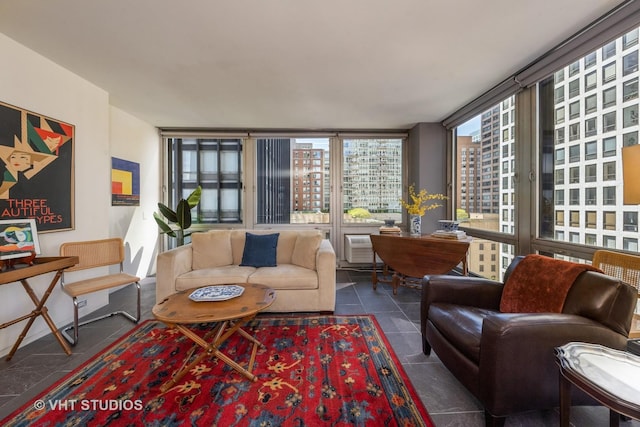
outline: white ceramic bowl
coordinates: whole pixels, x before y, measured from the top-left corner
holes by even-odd
[[[451,220],[439,220],[440,229],[446,231],[451,232],[449,231],[454,231],[458,230],[459,221]]]

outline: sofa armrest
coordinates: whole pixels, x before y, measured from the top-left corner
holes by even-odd
[[[442,275],[426,275],[422,280],[421,313],[421,331],[424,338],[425,336],[429,308],[432,303],[439,302],[478,307],[498,310],[503,287],[502,283],[485,278],[477,277]]]
[[[329,240],[323,238],[316,254],[316,270],[318,277],[319,296],[320,302],[320,306],[325,307],[335,307],[336,291],[336,254]]]
[[[160,302],[168,296],[176,292],[175,283],[178,276],[192,270],[192,247],[190,243],[158,254],[157,258],[156,289],[156,303]]]
[[[480,397],[486,407],[493,408],[495,416],[504,415],[500,408],[508,408],[512,411],[531,409],[531,402],[537,402],[541,408],[557,405],[558,381],[558,369],[555,362],[554,348],[573,341],[596,343],[613,348],[624,349],[626,338],[598,322],[576,315],[549,313],[531,313],[527,314],[497,313],[486,318],[483,324],[479,368],[480,376],[478,380]]]
[[[429,304],[436,302],[448,303],[493,309],[498,309],[503,287],[502,283],[489,279],[478,277],[457,276],[445,275],[426,275],[422,281],[422,302]]]

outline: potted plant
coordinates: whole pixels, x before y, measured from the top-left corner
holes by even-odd
[[[442,194],[436,193],[432,194],[428,193],[425,189],[421,189],[417,194],[415,191],[415,184],[409,185],[409,197],[408,201],[401,199],[400,200],[401,205],[406,209],[410,216],[409,233],[414,236],[419,236],[421,233],[421,219],[427,210],[431,210],[441,206],[441,204],[433,201],[434,200],[445,200],[448,198]]]
[[[154,212],[153,216],[160,229],[162,234],[167,234],[168,236],[176,238],[177,246],[184,246],[184,238],[192,234],[188,230],[191,226],[192,222],[191,217],[191,211],[200,201],[202,191],[200,185],[185,199],[181,199],[178,203],[175,211],[159,201],[158,206],[160,213]]]

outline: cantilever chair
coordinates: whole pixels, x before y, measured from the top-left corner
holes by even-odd
[[[594,253],[592,261],[592,265],[600,269],[606,274],[615,277],[632,286],[638,291],[640,291],[640,256],[605,250],[599,250]],[[633,317],[629,338],[640,338],[640,306],[639,304]],[[640,299],[640,292],[637,297]]]
[[[74,346],[78,341],[78,327],[116,315],[121,315],[135,323],[139,321],[141,316],[140,289],[140,278],[123,272],[123,263],[125,256],[124,242],[120,237],[100,240],[72,242],[65,243],[60,246],[60,256],[77,256],[79,260],[78,264],[64,271],[61,280],[62,290],[73,298],[74,310],[74,321],[72,325],[61,330],[62,335]],[[129,284],[135,283],[137,290],[137,313],[136,317],[124,311],[117,311],[79,323],[78,318],[79,303],[78,297],[86,294]],[[66,280],[75,272],[82,270],[94,269],[98,270],[102,267],[114,266],[119,265],[119,273],[93,275],[89,278],[84,278],[70,283]],[[74,330],[72,338],[67,332],[72,329]]]

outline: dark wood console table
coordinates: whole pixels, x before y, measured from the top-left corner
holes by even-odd
[[[406,286],[414,288],[420,287],[419,282],[424,275],[431,274],[446,274],[462,262],[463,274],[467,276],[467,255],[469,246],[472,239],[468,238],[459,240],[439,238],[426,235],[415,237],[407,235],[370,235],[373,252],[373,269],[372,278],[373,288],[376,289],[378,282],[390,282],[387,280],[379,277],[376,264],[376,255],[384,262],[383,275],[387,276],[389,267],[394,271],[390,280],[394,295],[397,294],[397,286]]]
[[[0,273],[0,285],[16,282],[20,282],[36,307],[32,312],[0,325],[0,330],[23,320],[29,319],[6,359],[8,361],[11,359],[37,317],[42,316],[67,355],[71,355],[71,350],[68,344],[62,337],[58,329],[49,315],[45,304],[59,279],[64,269],[68,268],[78,263],[78,257],[74,256],[68,257],[45,257],[35,258],[32,265],[22,267],[18,267]],[[29,284],[27,279],[51,272],[55,272],[54,276],[40,300]]]

